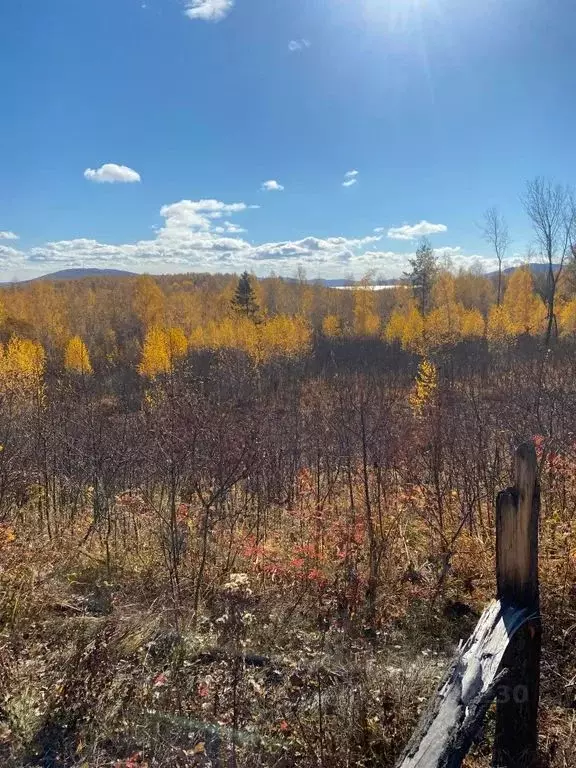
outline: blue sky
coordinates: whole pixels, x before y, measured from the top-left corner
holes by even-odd
[[[567,183],[573,177],[576,65],[573,41],[576,5],[569,0],[132,0],[3,0],[0,6],[0,84],[3,108],[0,123],[0,276],[7,280],[73,266],[123,267],[141,272],[250,271],[292,275],[301,264],[310,278],[361,275],[372,269],[384,277],[399,275],[420,234],[429,232],[435,248],[450,253],[456,265],[493,264],[476,225],[487,206],[497,204],[508,219],[513,239],[511,260],[525,253],[532,237],[518,198],[526,180],[540,174]]]

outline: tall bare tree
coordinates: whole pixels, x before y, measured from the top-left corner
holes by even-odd
[[[500,305],[502,297],[502,264],[510,243],[510,238],[508,226],[506,220],[500,213],[496,206],[487,209],[484,215],[484,220],[481,226],[484,240],[492,246],[498,262],[497,304]]]
[[[557,284],[568,256],[572,251],[576,233],[576,209],[572,191],[567,187],[538,176],[527,183],[526,190],[522,198],[523,205],[531,221],[539,249],[547,264],[546,292],[547,316],[546,343],[550,341],[553,331],[558,331],[555,315],[555,300]]]

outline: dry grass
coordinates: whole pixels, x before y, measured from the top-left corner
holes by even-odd
[[[7,768],[29,765],[67,768],[216,766],[271,767],[392,766],[443,671],[459,638],[467,635],[493,589],[492,541],[466,531],[459,537],[449,572],[439,581],[440,566],[430,556],[430,542],[419,519],[402,516],[402,537],[392,540],[379,589],[377,631],[366,633],[361,615],[363,592],[344,623],[339,619],[335,594],[327,582],[270,576],[255,554],[239,548],[233,568],[247,574],[246,583],[230,587],[219,550],[212,554],[199,617],[192,614],[194,579],[185,566],[196,557],[193,540],[182,563],[177,596],[170,582],[152,522],[140,529],[138,552],[127,542],[117,541],[112,562],[97,531],[86,539],[87,523],[65,529],[54,539],[38,535],[32,526],[13,526],[17,537],[0,548],[0,757]],[[542,593],[545,628],[542,693],[541,744],[543,764],[555,768],[576,766],[575,678],[576,598],[572,576],[565,573],[576,544],[573,527],[565,523],[543,525]],[[467,760],[472,768],[490,765],[490,718],[484,739]],[[322,574],[337,577],[335,566],[326,561]],[[289,524],[282,524],[286,542],[292,541]],[[412,565],[406,570],[406,550]]]

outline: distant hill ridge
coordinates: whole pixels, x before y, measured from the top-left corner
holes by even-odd
[[[22,282],[30,282],[42,280],[74,280],[92,277],[130,277],[137,274],[126,270],[112,269],[86,268],[68,268]]]
[[[87,278],[110,277],[135,277],[138,273],[117,269],[81,268],[68,268],[27,280],[21,282],[78,280]],[[331,278],[327,279],[313,279],[309,282],[319,282],[325,286],[334,288],[351,287],[356,284],[351,279]],[[535,262],[526,264],[534,274],[541,274],[546,272],[549,267],[546,263]],[[375,285],[382,286],[393,286],[402,283],[400,277],[376,281]],[[503,268],[503,275],[510,275],[518,266]],[[497,270],[485,274],[489,279],[497,276]],[[560,264],[554,264],[554,270],[559,269]],[[291,283],[296,278],[284,278]]]
[[[546,273],[548,269],[548,264],[541,262],[534,262],[530,263],[504,268],[502,271],[504,275],[509,275],[522,266],[526,266],[535,274],[539,274]],[[497,270],[486,273],[486,277],[496,277],[498,274]],[[553,264],[554,271],[556,271],[560,268],[560,264]]]

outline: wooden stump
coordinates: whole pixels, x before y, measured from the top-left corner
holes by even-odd
[[[515,485],[499,493],[497,501],[497,573],[498,599],[485,610],[473,634],[459,651],[448,673],[437,691],[397,764],[397,768],[459,768],[481,726],[485,714],[493,699],[497,696],[496,730],[493,764],[499,768],[527,768],[535,763],[537,755],[537,727],[541,638],[538,583],[538,521],[540,505],[536,454],[532,443],[519,446],[516,455]]]
[[[537,720],[538,716],[541,638],[541,625],[539,612],[538,565],[538,526],[540,502],[536,453],[532,443],[520,445],[516,453],[516,471],[515,486],[500,493],[497,500],[497,574],[498,596],[503,606],[513,606],[526,609],[533,618],[514,634],[502,660],[502,667],[507,673],[497,691],[496,731],[493,758],[493,765],[499,768],[525,768],[534,764],[537,756]]]
[[[523,629],[525,622],[530,619],[530,613],[525,609],[509,606],[504,609],[498,601],[494,601],[483,613],[474,632],[458,653],[441,685],[421,718],[420,722],[397,764],[397,768],[459,768],[481,726],[487,710],[493,700],[502,681],[502,660],[512,638]]]

